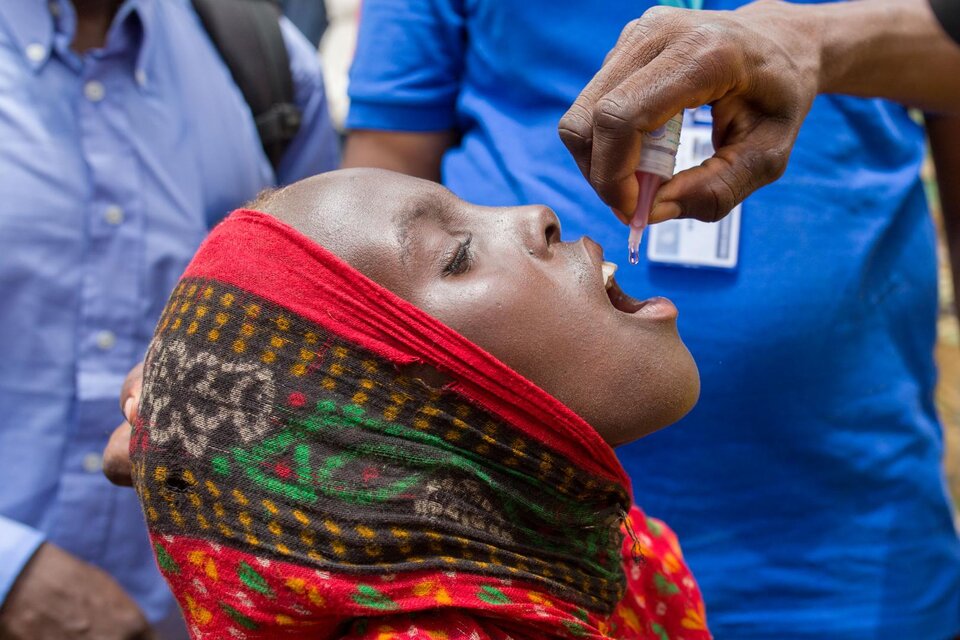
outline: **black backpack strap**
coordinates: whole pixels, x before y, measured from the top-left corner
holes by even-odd
[[[288,146],[300,127],[301,113],[295,103],[293,82],[288,55],[279,24],[281,12],[275,0],[192,0],[194,7],[211,39],[230,71],[235,82],[241,91],[253,114],[264,150],[275,170]]]

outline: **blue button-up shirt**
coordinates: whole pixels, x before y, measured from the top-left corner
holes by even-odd
[[[212,223],[262,189],[336,167],[337,141],[328,119],[316,53],[288,21],[282,24],[303,124],[275,175],[262,149],[249,108],[186,0],[127,0],[116,15],[104,47],[81,56],[70,50],[77,15],[68,1],[2,0],[0,7],[0,602],[40,543],[46,539],[110,571],[155,621],[166,614],[172,602],[155,568],[134,491],[111,487],[102,475],[100,454],[111,431],[121,420],[116,398],[125,373],[142,357],[168,293]]]

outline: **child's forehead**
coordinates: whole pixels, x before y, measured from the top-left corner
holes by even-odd
[[[289,213],[291,209],[299,210],[310,209],[320,215],[327,214],[338,216],[348,212],[362,214],[365,219],[378,218],[381,213],[397,226],[409,224],[408,220],[426,214],[442,214],[449,210],[458,199],[444,187],[436,183],[391,171],[368,169],[348,169],[324,173],[298,182],[269,194],[266,200],[273,212],[278,214]]]

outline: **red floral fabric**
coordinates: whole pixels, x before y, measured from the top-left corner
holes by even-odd
[[[675,534],[660,521],[647,517],[635,507],[626,520],[637,536],[625,535],[622,549],[628,591],[610,615],[598,615],[559,600],[533,585],[455,572],[422,572],[403,575],[385,574],[373,579],[349,579],[300,565],[272,561],[200,539],[180,537],[156,540],[157,558],[163,572],[174,586],[195,640],[211,640],[224,637],[243,637],[257,629],[273,629],[270,635],[252,637],[363,640],[534,640],[550,637],[673,640],[704,640],[710,638],[702,599],[693,576],[685,565]],[[643,555],[636,561],[636,550]]]

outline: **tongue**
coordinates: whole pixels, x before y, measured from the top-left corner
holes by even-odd
[[[607,289],[608,296],[614,308],[622,312],[629,313],[634,313],[644,307],[648,301],[644,300],[638,300],[623,292],[615,282],[611,280],[611,284]]]

